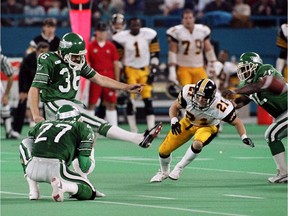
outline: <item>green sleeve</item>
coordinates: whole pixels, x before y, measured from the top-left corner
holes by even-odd
[[[83,67],[81,71],[81,76],[86,77],[84,78],[89,79],[93,77],[96,73],[97,72],[86,63]]]
[[[79,166],[82,172],[84,173],[88,172],[89,169],[91,165],[91,162],[89,156],[88,157],[86,156],[80,156],[82,155],[78,156]]]

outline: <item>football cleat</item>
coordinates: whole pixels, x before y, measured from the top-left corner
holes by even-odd
[[[52,199],[56,202],[63,202],[64,200],[64,193],[62,189],[62,184],[60,180],[58,178],[54,177],[53,179],[52,177],[51,185],[53,190],[52,193]]]
[[[104,197],[107,196],[103,193],[97,190],[96,191],[96,197]]]
[[[165,173],[160,170],[156,173],[157,174],[153,176],[150,181],[151,183],[156,182],[161,182],[166,179],[168,178],[169,174],[170,173]]]
[[[138,145],[141,146],[143,148],[148,148],[151,144],[154,139],[160,132],[162,128],[162,122],[161,122],[157,124],[150,130],[146,130],[146,132],[144,133],[144,137],[143,141]]]
[[[283,175],[280,175],[279,171],[278,171],[277,175],[272,177],[269,177],[268,180],[270,183],[287,183],[288,181],[288,176],[287,174]]]
[[[18,132],[11,130],[7,133],[6,134],[6,139],[19,139],[20,138],[20,134]]]
[[[178,180],[180,177],[183,171],[183,168],[180,167],[176,165],[172,172],[170,172],[169,177],[170,179],[174,180]]]
[[[27,176],[24,177],[26,178],[29,188],[29,199],[32,200],[37,200],[41,197],[40,196],[39,184],[35,181],[31,179]]]

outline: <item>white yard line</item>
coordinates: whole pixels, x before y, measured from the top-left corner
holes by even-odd
[[[243,195],[229,194],[223,194],[224,196],[233,197],[239,198],[250,199],[266,199],[264,197],[260,197],[250,196]]]
[[[165,197],[154,196],[144,195],[136,195],[139,197],[149,198],[156,199],[170,200],[174,200],[177,198]]]
[[[188,166],[184,169],[190,169],[201,170],[219,172],[235,173],[244,174],[260,175],[267,176],[274,175],[274,173],[264,173],[249,171],[245,171],[229,170],[221,169],[203,168],[204,167],[199,168],[199,167]],[[96,161],[107,161],[117,163],[124,163],[136,165],[153,166],[159,166],[158,162],[157,164],[155,164],[142,162],[138,160],[137,161],[127,160],[126,159],[124,160],[120,159],[123,157],[113,157],[113,159],[110,159],[110,157],[96,157]],[[156,161],[157,161],[157,159],[153,160]],[[125,158],[127,158],[126,156]]]
[[[132,203],[126,202],[119,202],[103,201],[100,199],[96,199],[98,200],[88,201],[85,202],[95,202],[104,204],[115,205],[128,206],[146,208],[160,209],[171,210],[175,211],[184,212],[199,213],[212,215],[229,216],[247,216],[249,215],[238,214],[222,212],[209,211],[193,209],[184,208],[180,208],[168,206],[155,205],[139,204]],[[1,194],[17,195],[22,196],[27,196],[27,200],[28,198],[28,194],[10,192],[6,191],[0,191]],[[41,195],[42,198],[50,198],[50,196],[43,196]]]

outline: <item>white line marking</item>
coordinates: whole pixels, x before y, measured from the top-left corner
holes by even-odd
[[[102,201],[99,199],[91,201],[85,201],[88,202],[95,202],[104,204],[119,205],[124,206],[143,207],[157,209],[161,209],[178,211],[187,212],[200,213],[213,215],[228,216],[246,216],[248,215],[230,213],[220,212],[209,211],[193,209],[183,208],[181,208],[166,206],[153,205],[141,204],[128,203],[120,202]],[[4,191],[0,191],[1,194],[5,194],[18,195],[23,196],[23,195],[27,196],[27,194],[16,193]],[[50,198],[50,196],[43,196],[41,195],[42,198]]]
[[[243,171],[231,170],[217,169],[198,167],[188,166],[184,169],[190,169],[201,170],[219,172],[235,173],[242,174],[248,174],[257,175],[270,176],[275,174],[273,173],[262,173],[251,171]],[[116,160],[106,159],[106,157],[96,157],[96,161],[107,161],[115,163],[123,163],[136,165],[153,166],[159,166],[159,164],[149,163],[144,163],[137,161],[138,162],[128,161],[124,161],[119,159],[121,158],[117,158],[120,160]],[[153,160],[156,161],[156,160],[157,159]]]
[[[234,159],[247,160],[256,160],[263,159],[267,159],[271,160],[271,157],[230,157]]]
[[[240,198],[255,199],[266,199],[264,197],[260,197],[248,196],[241,195],[231,194],[224,194],[224,196],[233,197]]]
[[[118,202],[103,201],[99,201],[99,198],[96,202],[95,200],[94,202],[106,204],[119,205],[129,206],[138,207],[142,207],[158,209],[172,210],[186,212],[201,213],[213,215],[230,216],[246,216],[248,215],[230,213],[220,212],[207,211],[194,209],[181,208],[166,206],[153,205],[139,204],[126,203]]]
[[[164,197],[154,196],[142,195],[138,195],[136,196],[148,198],[159,199],[170,200],[174,200],[177,198]]]

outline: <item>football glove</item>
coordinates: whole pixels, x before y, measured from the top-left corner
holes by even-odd
[[[176,117],[175,117],[171,119],[171,130],[173,135],[178,135],[182,132],[181,129],[181,125]]]
[[[254,143],[253,142],[250,138],[244,138],[242,141],[243,143],[253,148],[254,147],[255,147]]]
[[[152,64],[150,67],[150,72],[148,76],[147,83],[147,84],[151,85],[154,81],[155,75],[158,71],[159,69],[157,65]]]

